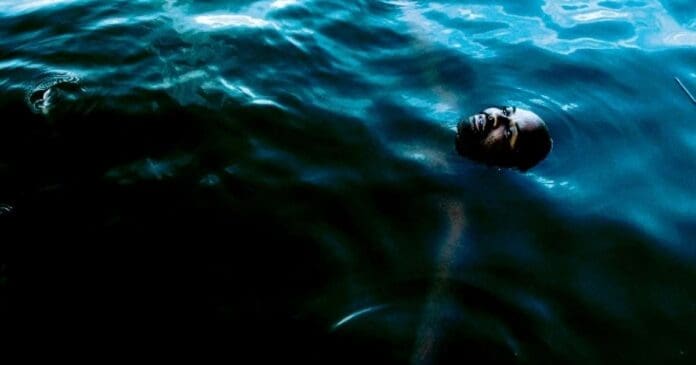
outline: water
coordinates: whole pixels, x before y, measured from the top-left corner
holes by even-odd
[[[9,249],[23,249],[19,243],[39,236],[54,260],[33,265],[2,266],[2,288],[14,294],[2,306],[42,320],[96,319],[120,326],[152,324],[151,333],[179,332],[193,343],[204,332],[206,348],[230,361],[243,353],[321,363],[383,362],[388,363],[693,363],[696,350],[696,257],[694,213],[696,206],[696,107],[674,78],[696,93],[696,9],[691,1],[321,1],[173,1],[0,0],[0,221]],[[555,145],[548,159],[527,174],[489,168],[462,159],[455,154],[452,129],[460,117],[500,103],[529,108],[548,121]],[[163,263],[201,250],[215,255],[216,265]],[[213,321],[215,330],[183,331],[179,325]],[[140,264],[104,264],[124,255]]]

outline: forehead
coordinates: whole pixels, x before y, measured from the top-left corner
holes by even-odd
[[[517,125],[520,130],[529,130],[538,128],[544,126],[544,122],[534,113],[530,111],[522,109],[518,109],[516,113],[512,117],[515,121]]]
[[[502,113],[503,111],[503,109],[498,107],[490,107],[485,109],[482,111],[489,114]]]
[[[541,120],[539,116],[538,116],[534,113],[528,110],[524,109],[517,109],[515,113],[514,114],[515,117],[521,120],[533,121],[541,124]]]

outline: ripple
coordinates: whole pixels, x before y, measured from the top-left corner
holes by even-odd
[[[0,204],[0,217],[5,216],[10,214],[14,211],[14,207],[8,204]]]
[[[51,72],[40,77],[38,83],[27,89],[25,99],[27,104],[33,112],[48,115],[50,111],[60,105],[74,101],[82,94],[86,91],[81,84],[80,78],[75,74],[68,72]]]
[[[623,47],[637,47],[656,50],[664,48],[677,47],[696,47],[696,32],[681,26],[659,1],[654,0],[645,2],[625,1],[591,1],[586,7],[578,8],[567,8],[557,2],[547,1],[543,7],[544,12],[559,26],[563,28],[572,28],[584,24],[596,24],[606,21],[613,21],[620,20],[633,28],[632,32],[635,36],[617,43]],[[606,35],[604,31],[593,34]]]
[[[198,15],[193,18],[195,23],[207,26],[211,28],[242,27],[258,28],[261,27],[273,26],[274,24],[265,20],[251,17],[246,15],[234,14],[215,14],[213,15]]]
[[[147,158],[143,160],[134,162],[128,165],[115,167],[106,172],[104,176],[109,180],[114,181],[122,185],[128,185],[143,181],[160,181],[175,178],[179,172],[187,167],[192,162],[193,158],[187,155],[177,156],[166,159]],[[205,181],[201,179],[201,184]]]
[[[378,305],[372,306],[355,311],[349,314],[338,321],[332,326],[332,330],[336,330],[351,321],[356,319],[361,316],[366,315],[370,313],[376,312],[387,307],[389,305],[384,304],[382,305]]]
[[[645,342],[659,357],[694,336],[677,329],[695,301],[682,288],[693,281],[693,222],[696,140],[691,103],[672,78],[677,75],[690,90],[696,90],[694,25],[688,1],[500,0],[467,2],[294,0],[190,1],[0,1],[0,16],[9,30],[0,39],[0,88],[7,92],[0,105],[9,117],[0,124],[0,187],[0,217],[30,227],[69,225],[98,229],[105,222],[116,231],[155,222],[158,231],[173,232],[195,226],[202,235],[218,232],[235,239],[236,258],[249,264],[250,272],[269,272],[268,282],[255,275],[237,275],[251,288],[253,305],[269,303],[267,310],[225,311],[228,316],[246,315],[256,330],[268,323],[294,334],[297,341],[319,348],[328,336],[327,354],[363,356],[365,347],[407,359],[414,352],[438,364],[438,350],[464,362],[478,355],[494,357],[485,363],[599,363],[619,352],[638,363],[630,351]],[[492,104],[509,104],[535,111],[548,123],[554,142],[550,157],[529,173],[490,169],[460,158],[453,149],[453,130],[458,117]],[[73,108],[69,122],[50,124],[63,106],[96,105],[95,109]],[[413,285],[411,276],[438,276]],[[672,259],[690,264],[685,270],[673,264]],[[651,333],[678,334],[651,339]]]
[[[588,38],[592,37],[593,38],[611,42],[618,42],[622,40],[629,40],[636,35],[634,28],[630,23],[617,21],[599,21],[593,23],[577,25],[573,27],[562,29],[559,33],[559,38],[567,39]]]
[[[517,44],[529,41],[541,48],[562,54],[567,54],[584,49],[612,49],[623,47],[653,49],[657,50],[672,47],[696,47],[696,32],[679,25],[657,0],[638,5],[633,2],[629,2],[619,9],[615,6],[608,8],[601,6],[595,1],[589,4],[576,5],[550,1],[545,2],[542,9],[552,20],[551,24],[541,16],[527,15],[519,15],[511,12],[512,6],[488,5],[432,4],[424,5],[405,1],[399,3],[405,21],[411,30],[419,33],[426,38],[462,52],[480,58],[490,58],[496,55],[495,51],[484,46],[487,41],[493,40],[510,44]],[[581,30],[584,36],[573,39],[563,39],[574,30],[565,30],[574,27],[605,21],[618,21],[622,21],[621,30],[621,37],[614,36],[612,31],[603,29],[601,24],[594,27],[575,28],[575,32]],[[496,23],[506,25],[501,29],[496,29]]]
[[[41,10],[61,5],[65,5],[84,0],[8,0],[0,1],[0,14],[5,14],[18,15],[18,14]]]
[[[296,0],[276,0],[271,3],[271,8],[279,9],[291,6],[291,5],[295,5],[299,2]]]
[[[536,364],[537,360],[564,357],[567,351],[578,351],[573,346],[579,345],[577,335],[558,318],[552,303],[532,293],[501,294],[504,290],[477,287],[453,280],[446,283],[438,294],[421,292],[428,289],[423,283],[409,283],[402,288],[379,290],[391,299],[391,303],[364,307],[349,313],[333,324],[331,333],[341,345],[341,349],[347,352],[362,352],[365,345],[382,338],[388,338],[379,352],[390,353],[411,348],[411,363],[440,363],[449,358],[500,359],[522,359]],[[346,338],[361,339],[356,341],[342,341]]]

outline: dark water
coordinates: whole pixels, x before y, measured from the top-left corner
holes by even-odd
[[[234,363],[248,354],[260,361],[273,358],[314,363],[450,363],[659,364],[696,362],[696,194],[696,108],[674,78],[696,93],[696,7],[691,0],[601,1],[213,1],[154,1],[0,0],[0,223],[5,248],[37,255],[39,263],[1,266],[2,311],[22,323],[57,324],[45,336],[51,343],[64,338],[63,328],[80,328],[79,342],[123,350],[152,349],[155,342],[165,342],[161,354],[189,350]],[[491,104],[531,108],[548,122],[555,144],[549,158],[528,174],[488,168],[457,157],[451,131],[459,118]]]

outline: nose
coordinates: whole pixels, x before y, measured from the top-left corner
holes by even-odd
[[[493,128],[497,128],[497,127],[502,125],[504,126],[508,126],[511,122],[511,120],[507,117],[503,115],[495,115],[494,117]]]

